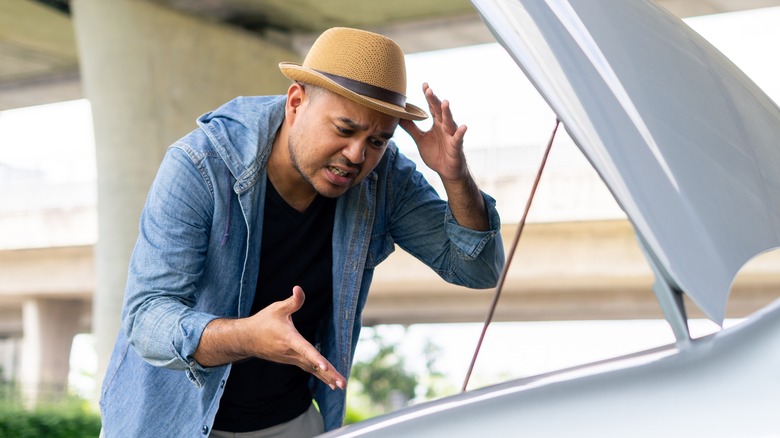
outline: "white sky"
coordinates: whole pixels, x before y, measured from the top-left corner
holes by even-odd
[[[457,122],[469,125],[467,140],[479,148],[479,143],[495,144],[507,141],[544,145],[554,122],[554,116],[511,60],[497,44],[408,56],[409,101],[422,106],[424,99],[417,85],[427,80],[440,97],[450,99]],[[529,375],[671,342],[673,338],[664,321],[630,321],[626,322],[504,323],[491,325],[475,373],[471,388],[510,377]],[[0,163],[44,170],[52,181],[95,180],[94,149],[89,103],[83,100],[0,112]],[[688,19],[689,24],[733,60],[777,102],[780,98],[780,59],[777,55],[777,43],[780,39],[780,7]],[[411,357],[419,356],[423,338],[430,337],[444,352],[439,368],[449,376],[454,386],[460,386],[481,329],[479,324],[447,325],[446,332],[438,325],[412,326],[403,342]],[[695,329],[705,333],[713,329],[712,325],[695,323]],[[397,138],[402,148],[409,150],[400,129]],[[393,336],[401,336],[395,327],[383,329]],[[358,357],[370,351],[370,345],[358,349]],[[558,161],[564,165],[571,159],[562,154]],[[500,92],[501,99],[496,99],[496,89]]]
[[[90,105],[86,99],[18,109],[0,112],[0,162],[18,167],[29,169],[38,169],[46,172],[49,180],[54,182],[94,180],[96,175],[94,151],[95,152]]]

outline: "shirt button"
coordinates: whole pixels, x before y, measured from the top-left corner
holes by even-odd
[[[221,382],[220,387],[223,388],[225,387],[226,380],[222,379],[224,380],[221,380]]]
[[[203,435],[207,435],[209,431],[209,427],[206,425],[205,424],[202,428],[202,433]]]

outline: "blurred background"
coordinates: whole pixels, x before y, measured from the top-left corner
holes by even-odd
[[[555,123],[554,114],[465,1],[395,2],[245,0],[191,1],[8,0],[0,3],[0,399],[1,410],[17,413],[57,402],[93,415],[102,376],[118,327],[128,259],[135,241],[140,210],[163,153],[169,144],[196,127],[193,119],[237,95],[281,94],[289,84],[275,66],[281,61],[300,61],[320,30],[341,24],[381,32],[397,40],[407,53],[408,101],[422,105],[421,83],[428,82],[439,96],[450,100],[457,122],[467,125],[466,151],[472,172],[482,189],[497,199],[506,245],[512,240],[541,157]],[[558,133],[503,294],[468,388],[474,388],[675,342],[651,289],[654,279],[625,217],[598,176],[563,130]],[[417,261],[399,250],[377,269],[368,304],[349,397],[352,419],[361,419],[416,402],[459,392],[494,291],[475,291],[447,285]],[[682,18],[746,72],[776,103],[780,97],[780,62],[775,47],[780,35],[780,1],[697,0],[660,0],[656,2]],[[780,258],[771,252],[750,262],[735,281],[729,303],[727,326],[778,297],[780,289]],[[436,186],[437,178],[426,171],[409,136],[398,129],[395,140]],[[697,336],[720,329],[703,319],[693,319],[690,330]],[[689,303],[694,318],[702,315]]]

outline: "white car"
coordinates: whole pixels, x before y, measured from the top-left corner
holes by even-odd
[[[629,218],[656,277],[654,291],[677,340],[673,345],[559,372],[521,379],[413,406],[328,433],[322,437],[648,437],[780,437],[780,302],[775,302],[735,326],[699,339],[690,339],[682,293],[716,323],[722,324],[730,286],[739,269],[750,259],[780,245],[780,109],[769,97],[718,51],[676,17],[649,0],[471,0],[483,19],[549,104],[577,145],[591,162]]]

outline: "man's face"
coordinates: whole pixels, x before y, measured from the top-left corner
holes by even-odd
[[[365,178],[380,161],[398,124],[398,118],[370,109],[329,91],[306,86],[301,104],[296,108],[293,122],[290,128],[288,144],[292,165],[317,193],[327,197],[338,197]]]

